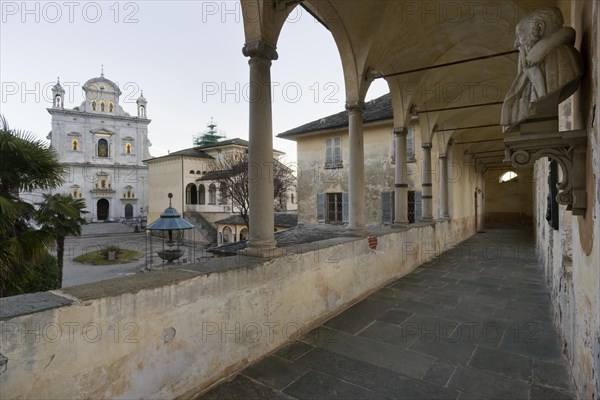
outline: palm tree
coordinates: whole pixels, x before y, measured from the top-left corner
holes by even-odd
[[[22,271],[25,265],[34,263],[46,254],[46,246],[54,240],[47,232],[35,228],[34,218],[36,213],[33,205],[21,199],[18,195],[19,191],[45,190],[59,185],[62,181],[63,168],[59,163],[55,153],[49,146],[29,133],[11,129],[4,117],[0,115],[0,298],[4,295],[5,282],[14,275]]]
[[[72,235],[79,236],[81,233],[81,225],[86,223],[85,219],[80,216],[88,211],[82,211],[87,206],[83,199],[73,199],[70,194],[44,194],[42,203],[36,203],[39,207],[37,214],[37,221],[42,224],[42,230],[55,239],[59,271],[58,280],[60,287],[62,287],[63,275],[64,247],[66,237]]]

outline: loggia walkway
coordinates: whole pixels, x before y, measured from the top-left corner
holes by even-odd
[[[239,375],[204,394],[200,399],[508,399],[573,399],[570,369],[561,352],[558,334],[552,322],[552,307],[541,269],[536,260],[530,231],[498,229],[478,234],[406,276],[381,289],[287,346],[243,371]]]

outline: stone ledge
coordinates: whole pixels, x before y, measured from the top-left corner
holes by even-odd
[[[34,313],[50,309],[58,308],[64,306],[69,305],[74,303],[74,301],[64,297],[48,292],[39,292],[37,293],[33,293],[15,296],[0,298],[0,321],[3,321],[11,319],[15,317]]]
[[[102,281],[65,288],[57,293],[62,293],[82,301],[98,299],[106,297],[112,297],[128,293],[133,294],[142,290],[146,290],[171,285],[195,277],[200,276],[200,273],[186,270],[163,270],[114,278]]]

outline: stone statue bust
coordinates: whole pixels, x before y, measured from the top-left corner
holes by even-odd
[[[518,74],[507,94],[502,109],[501,123],[504,132],[519,130],[522,123],[532,121],[556,119],[558,114],[558,104],[566,99],[576,91],[583,73],[583,65],[580,53],[574,48],[575,36],[575,30],[570,27],[563,27],[563,17],[560,9],[545,7],[536,10],[524,16],[517,24],[515,46],[519,51]]]

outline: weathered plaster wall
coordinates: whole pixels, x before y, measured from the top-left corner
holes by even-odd
[[[598,82],[600,74],[598,43],[600,39],[598,24],[600,20],[599,2],[559,2],[565,17],[565,25],[572,25],[577,31],[578,41],[584,60],[586,74],[578,93],[560,106],[560,127],[565,130],[583,128],[587,130],[588,136],[587,169],[587,193],[588,207],[585,216],[574,217],[564,206],[560,208],[560,230],[553,230],[545,220],[546,198],[548,191],[546,181],[549,171],[547,162],[543,160],[537,161],[534,172],[537,183],[535,190],[535,223],[538,255],[545,271],[555,310],[555,320],[558,325],[564,344],[565,355],[571,363],[578,397],[584,399],[600,399],[600,184],[600,116]]]
[[[283,257],[268,261],[247,258],[214,260],[203,266],[203,272],[184,270],[159,271],[65,289],[55,296],[45,293],[1,299],[1,352],[8,360],[0,374],[0,397],[4,399],[23,398],[169,398],[190,396],[246,366],[282,345],[292,336],[304,333],[315,324],[334,315],[351,303],[384,284],[405,274],[450,246],[457,234],[452,223],[446,221],[433,224],[414,226],[409,230],[394,231],[379,237],[377,251],[370,250],[364,238],[342,238],[300,246]]]
[[[485,206],[485,221],[486,225],[499,225],[503,224],[516,225],[531,225],[533,216],[533,168],[516,170],[512,169],[492,169],[487,171],[484,175],[486,189]],[[512,171],[517,173],[517,179],[505,182],[499,182],[501,176],[508,171]]]
[[[149,203],[148,224],[159,217],[161,212],[169,205],[168,193],[173,193],[172,204],[180,213],[183,212],[182,207],[183,200],[181,186],[182,186],[181,179],[182,162],[180,157],[176,159],[168,159],[158,160],[154,162],[148,163],[148,174],[149,192],[148,190]],[[174,180],[173,177],[180,177]]]

